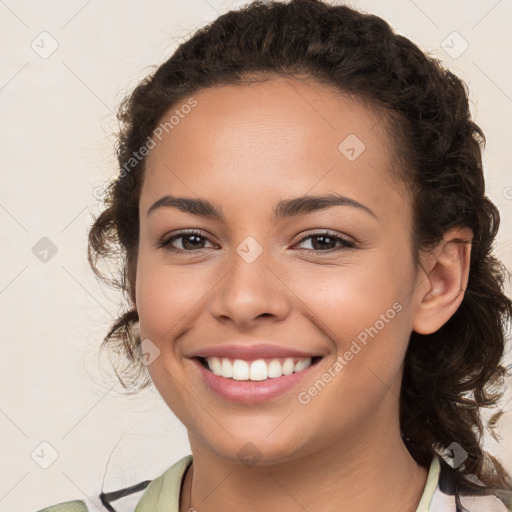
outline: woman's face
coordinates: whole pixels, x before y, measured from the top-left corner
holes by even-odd
[[[392,137],[376,112],[320,83],[277,78],[268,81],[206,89],[168,111],[162,122],[174,117],[153,139],[156,145],[147,155],[145,179],[140,200],[140,241],[137,266],[136,297],[141,336],[151,377],[163,399],[188,429],[192,448],[246,463],[250,460],[270,464],[341,446],[347,451],[394,428],[398,432],[398,401],[403,360],[413,323],[421,274],[416,273],[411,253],[411,206],[407,194],[392,174]],[[162,203],[147,211],[165,195],[188,200]],[[327,195],[338,198],[337,204],[311,199]],[[204,367],[199,356],[208,357],[214,371]]]

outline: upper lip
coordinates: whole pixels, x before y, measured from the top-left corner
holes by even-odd
[[[318,357],[322,354],[302,351],[287,347],[277,345],[265,344],[248,345],[242,344],[227,344],[215,346],[207,347],[193,352],[189,357],[223,357],[233,359],[243,359],[250,360],[270,358],[283,358],[290,357],[299,358]]]

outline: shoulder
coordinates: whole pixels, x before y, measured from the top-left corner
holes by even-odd
[[[101,493],[90,498],[68,501],[52,505],[36,512],[110,512],[114,510],[117,512],[133,512],[143,493],[144,488],[148,485],[150,481],[146,481],[130,487],[107,493]]]
[[[147,487],[136,508],[135,512],[170,512],[178,509],[180,492],[183,478],[193,459],[191,455],[187,455],[169,468],[161,475],[152,481]]]
[[[52,505],[37,511],[38,512],[110,512],[113,508],[106,508],[100,501],[100,497],[96,497],[92,500],[88,499],[84,500],[76,500],[68,501]],[[117,512],[133,511],[133,507],[131,508],[115,508]]]
[[[66,502],[65,502],[47,507],[36,512],[89,512],[88,508],[84,501],[80,500],[75,500]]]
[[[492,489],[479,490],[477,491],[470,487],[456,482],[455,472],[442,458],[438,457],[438,461],[440,466],[439,477],[429,512],[453,512],[508,512],[512,511],[512,505],[504,505],[511,502],[511,493],[507,491],[499,491],[495,495]],[[482,482],[477,482],[482,485]]]
[[[504,503],[497,497],[493,495],[487,495],[485,496],[461,496],[460,501],[464,508],[469,512],[507,512],[512,509],[506,507]]]
[[[38,512],[108,512],[114,510],[118,512],[152,512],[169,511],[168,507],[179,503],[179,495],[182,479],[192,461],[192,455],[187,455],[167,469],[164,473],[153,480],[147,480],[126,488],[106,493],[102,492],[91,499],[76,500],[58,503],[37,511]]]

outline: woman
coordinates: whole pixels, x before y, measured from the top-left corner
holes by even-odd
[[[500,364],[504,349],[504,326],[512,311],[502,286],[505,270],[490,251],[499,226],[499,212],[485,194],[481,157],[484,134],[471,119],[464,83],[378,17],[315,0],[255,3],[222,16],[181,45],[167,62],[138,86],[122,106],[118,154],[120,174],[110,187],[105,210],[96,220],[89,235],[90,263],[99,277],[98,259],[122,253],[125,262],[118,285],[127,293],[131,308],[116,322],[104,343],[123,348],[137,376],[149,374],[141,387],[154,383],[166,404],[188,429],[192,454],[175,463],[158,479],[102,499],[108,510],[116,510],[112,500],[133,491],[137,494],[136,512],[294,510],[379,512],[504,511],[511,505],[512,483],[505,469],[481,447],[482,426],[478,410],[497,404],[505,370]],[[46,510],[87,510],[83,502],[68,502]]]

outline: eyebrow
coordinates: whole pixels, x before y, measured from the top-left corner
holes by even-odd
[[[337,206],[347,206],[359,209],[378,219],[377,215],[368,207],[352,199],[338,194],[331,193],[317,196],[306,195],[279,201],[276,206],[273,216],[276,222],[284,218],[307,214]],[[152,204],[146,213],[146,217],[161,208],[174,208],[186,213],[213,219],[225,222],[225,216],[221,207],[210,201],[205,199],[197,198],[177,197],[170,195],[165,195]]]

